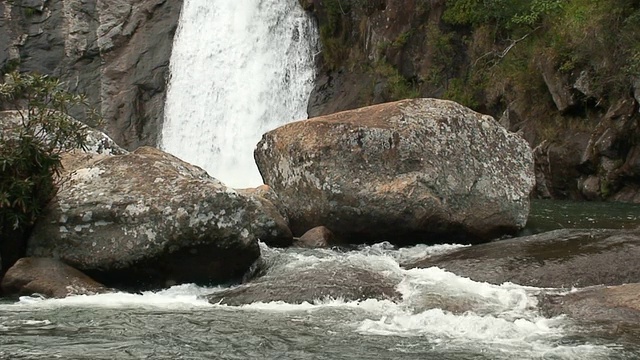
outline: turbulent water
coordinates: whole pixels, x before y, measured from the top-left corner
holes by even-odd
[[[247,187],[261,185],[262,181],[254,163],[253,150],[263,133],[285,123],[307,117],[306,108],[315,73],[314,60],[317,44],[317,31],[312,20],[301,8],[297,0],[237,0],[231,1],[185,0],[171,58],[171,78],[168,90],[161,144],[162,149],[201,167],[231,187]]]
[[[457,246],[415,247],[396,250],[383,243],[348,252],[329,250],[277,250],[262,246],[263,255],[269,262],[301,269],[312,267],[329,260],[339,266],[362,266],[399,281],[397,289],[403,296],[400,301],[370,300],[347,302],[337,299],[319,299],[313,303],[293,304],[282,303],[256,303],[238,307],[210,304],[201,296],[223,289],[183,285],[163,291],[138,294],[123,293],[72,297],[60,300],[46,300],[35,297],[24,297],[16,302],[0,304],[0,358],[9,359],[283,359],[635,359],[640,357],[640,344],[600,335],[565,318],[545,318],[539,313],[535,296],[539,289],[507,284],[499,286],[475,282],[436,268],[405,270],[399,265],[430,254],[446,252]],[[440,307],[427,306],[433,303],[433,296],[437,296]]]

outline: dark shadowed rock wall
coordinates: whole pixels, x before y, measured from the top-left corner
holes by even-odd
[[[640,97],[640,35],[636,30],[640,24],[640,3],[629,1],[547,1],[548,9],[535,9],[536,2],[504,0],[505,6],[491,7],[492,2],[445,0],[300,0],[301,4],[317,17],[322,45],[316,86],[309,103],[309,116],[318,116],[379,103],[417,97],[432,97],[453,100],[497,119],[509,130],[521,132],[536,152],[538,186],[535,193],[538,197],[640,202],[640,116],[638,104]]]
[[[128,149],[134,149],[141,145],[156,145],[163,117],[164,103],[169,72],[169,62],[174,35],[177,28],[182,0],[71,0],[57,1],[35,0],[0,3],[0,12],[4,20],[0,24],[0,69],[4,72],[16,69],[23,71],[33,71],[58,77],[67,83],[70,90],[85,93],[91,102],[102,114],[104,122],[101,126],[119,144]]]

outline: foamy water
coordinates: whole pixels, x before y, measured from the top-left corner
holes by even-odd
[[[606,359],[616,354],[616,344],[594,344],[572,340],[575,325],[565,317],[546,318],[539,313],[536,295],[541,289],[510,284],[495,285],[474,281],[437,268],[404,270],[397,261],[426,251],[435,254],[453,250],[456,246],[439,246],[430,250],[423,247],[395,250],[385,243],[354,251],[271,249],[261,244],[265,259],[271,262],[271,273],[294,271],[326,266],[336,266],[336,271],[345,266],[366,268],[396,282],[401,299],[397,301],[368,299],[357,301],[345,301],[341,299],[318,299],[300,304],[281,302],[259,302],[236,307],[208,303],[203,296],[225,288],[182,285],[161,291],[137,294],[121,293],[69,297],[65,299],[44,299],[37,297],[22,297],[17,303],[0,305],[0,314],[21,314],[15,318],[0,318],[0,334],[21,331],[42,331],[70,327],[54,315],[67,311],[78,315],[88,311],[93,314],[108,313],[129,314],[125,318],[143,316],[137,321],[125,320],[142,327],[142,331],[156,331],[145,317],[162,315],[163,326],[188,326],[191,332],[210,331],[210,326],[221,318],[235,329],[260,333],[261,338],[270,333],[287,333],[286,337],[297,336],[289,333],[294,326],[297,332],[313,329],[317,336],[337,336],[351,338],[355,347],[383,343],[390,354],[396,352],[413,356],[456,353],[486,355],[490,358],[511,358]],[[101,319],[101,326],[109,323],[110,319]]]

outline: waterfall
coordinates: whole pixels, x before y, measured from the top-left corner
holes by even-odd
[[[307,118],[306,108],[315,75],[314,58],[318,42],[317,30],[313,21],[301,8],[297,0],[237,0],[231,1],[185,0],[170,62],[171,79],[169,83],[160,147],[164,150],[205,169],[210,174],[233,188],[250,187],[263,184],[253,158],[253,150],[263,133],[291,121]]]

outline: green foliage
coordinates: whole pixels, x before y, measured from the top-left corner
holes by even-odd
[[[448,80],[455,74],[451,72],[455,69],[450,65],[454,62],[455,50],[453,42],[453,34],[441,31],[437,25],[430,25],[426,27],[426,40],[428,52],[427,57],[430,64],[429,70],[425,77],[425,81],[434,86],[446,88]]]
[[[452,24],[470,25],[476,27],[486,24],[492,24],[501,30],[511,30],[523,26],[532,27],[540,22],[545,15],[558,11],[563,7],[564,0],[447,0],[447,9],[444,14],[443,19]]]
[[[481,101],[500,112],[510,103],[528,104],[530,98],[547,99],[549,92],[541,78],[539,66],[540,59],[553,62],[557,75],[574,82],[581,72],[589,74],[591,96],[595,96],[598,106],[605,108],[611,104],[610,100],[626,95],[634,78],[640,77],[640,21],[640,3],[635,0],[448,0],[443,19],[447,24],[467,26],[472,34],[467,44],[469,61],[454,78],[448,77],[449,84],[445,96],[466,101],[473,100],[467,94],[478,92],[472,89],[480,83],[487,98]],[[549,102],[548,115],[557,110],[553,104]],[[488,36],[477,36],[485,29],[489,30]],[[479,83],[475,79],[479,77],[486,80]],[[491,101],[499,101],[502,105],[497,105]]]
[[[0,85],[0,102],[17,111],[17,116],[4,116],[0,134],[0,239],[5,239],[5,234],[31,226],[42,209],[55,194],[58,186],[61,163],[61,153],[71,149],[84,148],[86,143],[86,126],[72,118],[68,115],[71,108],[78,106],[88,109],[85,97],[65,91],[61,82],[48,76],[13,72],[5,75],[5,82]]]
[[[0,74],[4,74],[17,70],[20,64],[20,59],[10,59],[12,60],[8,60],[0,70]]]
[[[414,85],[399,73],[398,70],[384,60],[382,60],[376,65],[375,70],[376,74],[380,76],[386,80],[387,86],[389,93],[390,101],[419,97],[419,93]]]
[[[346,58],[349,50],[346,44],[346,31],[348,19],[348,15],[351,9],[349,0],[324,0],[326,21],[324,21],[319,30],[320,34],[320,38],[323,48],[323,55],[325,63],[330,69],[338,68]]]
[[[33,7],[24,7],[24,13],[27,18],[34,16],[40,12],[35,8]]]
[[[409,40],[411,37],[413,32],[410,30],[402,33],[395,39],[391,45],[392,47],[401,48],[406,45]]]
[[[474,92],[476,88],[470,85],[469,82],[462,78],[454,78],[449,81],[447,88],[442,98],[457,102],[466,106],[470,108],[475,109],[480,105],[476,98]]]

